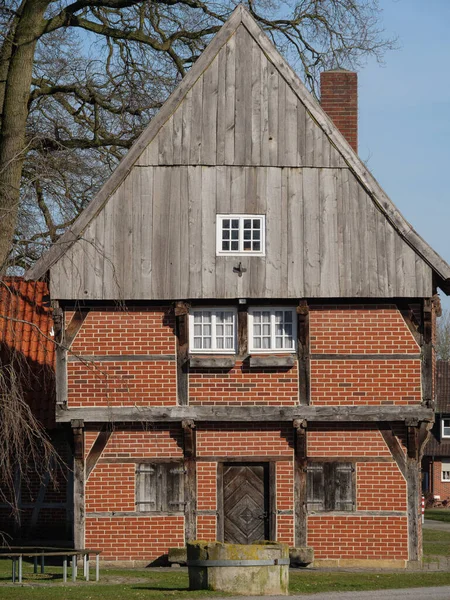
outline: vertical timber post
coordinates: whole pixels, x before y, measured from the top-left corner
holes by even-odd
[[[84,548],[85,544],[85,472],[84,449],[84,420],[72,420],[71,423],[73,433],[74,447],[74,461],[73,476],[74,498],[74,542],[75,548],[79,549]]]
[[[53,317],[54,328],[55,352],[56,404],[60,406],[67,406],[68,387],[67,366],[67,349],[65,343],[65,326],[64,311],[60,306],[58,301],[52,301]]]
[[[407,448],[406,469],[407,491],[408,538],[408,552],[410,561],[418,561],[420,558],[420,527],[419,508],[420,486],[419,440],[419,432],[418,421],[406,421],[407,435]]]
[[[185,471],[185,483],[184,487],[185,493],[185,543],[196,539],[197,492],[196,469],[196,438],[195,423],[189,419],[182,422],[184,451]]]
[[[422,403],[426,406],[433,406],[432,387],[433,356],[432,331],[433,323],[432,312],[433,310],[432,299],[426,298],[423,302],[423,328],[422,351]]]
[[[176,350],[177,372],[177,399],[179,405],[188,405],[188,354],[189,346],[188,341],[189,337],[188,330],[188,318],[189,309],[186,303],[181,301],[176,303],[175,308],[176,334]]]
[[[310,367],[309,344],[309,308],[306,300],[302,300],[297,308],[298,320],[298,369],[299,401],[300,405],[308,405],[310,402]]]
[[[306,492],[307,472],[307,424],[306,420],[294,420],[293,424],[294,430],[294,541],[295,547],[304,547],[307,543],[307,496]]]

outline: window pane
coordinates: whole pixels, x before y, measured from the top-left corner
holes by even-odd
[[[261,220],[259,219],[253,219],[253,229],[260,229]]]
[[[239,220],[237,219],[232,219],[231,222],[231,228],[234,229],[239,229]]]
[[[243,249],[247,251],[252,249],[251,246],[251,242],[249,241],[245,241],[244,244]]]
[[[239,251],[238,250],[239,245],[237,241],[233,241],[232,243],[231,241],[231,250],[235,251]]]
[[[251,230],[244,230],[244,240],[251,240],[252,234]]]
[[[232,240],[236,240],[239,239],[239,232],[240,231],[232,229],[231,234]]]
[[[258,251],[259,252],[261,248],[260,243],[261,242],[254,242],[253,245],[253,249],[254,251]]]
[[[223,227],[224,228],[230,228],[230,221],[229,219],[225,219],[222,221]]]
[[[230,236],[230,231],[228,230],[224,230],[226,231],[223,231],[222,239],[225,240],[229,240]]]
[[[266,349],[270,349],[270,338],[268,337],[264,337],[263,340],[263,348]]]
[[[197,323],[201,323],[202,319],[202,314],[203,313],[195,311],[197,312],[194,312],[194,322]]]
[[[231,250],[230,249],[230,243],[228,242],[222,242],[222,250],[227,251]]]
[[[251,219],[244,219],[244,229],[251,229]]]
[[[258,230],[254,231],[253,232],[253,239],[256,240],[260,240],[260,231]]]

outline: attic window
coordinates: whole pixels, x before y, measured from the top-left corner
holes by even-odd
[[[265,215],[235,214],[217,215],[217,255],[259,255],[261,256],[265,254]]]
[[[442,438],[450,438],[450,418],[443,418],[442,421]]]

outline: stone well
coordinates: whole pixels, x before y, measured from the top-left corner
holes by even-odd
[[[241,545],[196,541],[187,544],[187,561],[189,573],[190,590],[206,589],[237,594],[256,595],[287,595],[289,579],[289,549],[287,545],[271,542],[248,545]]]

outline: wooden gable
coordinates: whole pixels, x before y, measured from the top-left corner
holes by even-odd
[[[65,236],[30,272],[28,277],[39,277],[50,267],[52,296],[57,299],[171,299],[342,297],[425,297],[433,294],[433,270],[441,283],[450,277],[450,267],[412,230],[308,92],[243,7],[238,8],[127,155],[102,190]],[[216,256],[216,214],[224,213],[266,214],[266,256]]]

